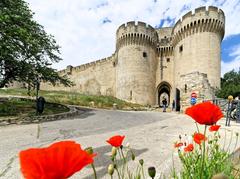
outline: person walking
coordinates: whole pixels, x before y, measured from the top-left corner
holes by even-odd
[[[167,101],[165,97],[164,97],[162,101],[163,107],[163,112],[166,112]]]
[[[172,111],[176,110],[175,109],[175,100],[173,100],[172,105]]]

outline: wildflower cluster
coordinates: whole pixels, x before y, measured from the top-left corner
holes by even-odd
[[[226,151],[221,148],[219,143],[220,135],[218,131],[221,126],[216,124],[223,115],[219,107],[215,105],[210,102],[204,102],[191,107],[186,110],[186,114],[193,118],[196,122],[197,130],[192,136],[192,142],[186,146],[186,142],[182,141],[181,139],[173,145],[178,149],[178,154],[181,161],[184,167],[178,175],[174,168],[173,177],[176,178],[180,178],[193,179],[197,178],[200,179],[213,178],[221,173],[222,176],[225,175],[230,178],[234,178],[233,173],[233,166],[230,160],[230,154]],[[201,133],[198,125],[204,125],[204,131]],[[185,144],[184,150],[180,150],[183,145]],[[208,131],[210,133],[207,135]]]

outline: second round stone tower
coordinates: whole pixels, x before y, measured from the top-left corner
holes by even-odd
[[[184,85],[188,85],[189,81],[180,78],[193,72],[197,72],[206,74],[206,77],[213,88],[220,88],[221,57],[221,42],[224,36],[225,22],[225,17],[223,11],[217,7],[209,6],[208,8],[204,7],[197,8],[194,12],[189,12],[182,17],[175,25],[172,32],[173,37],[173,41],[175,65],[175,86],[178,88],[183,88]],[[193,79],[196,81],[200,79]]]
[[[156,49],[158,40],[158,35],[154,28],[147,24],[142,22],[129,22],[126,24],[124,24],[119,27],[116,34],[117,41],[116,48],[117,55],[116,68],[116,97],[127,101],[139,103],[140,104],[151,105],[155,104],[155,85],[156,79],[157,57],[157,53]]]

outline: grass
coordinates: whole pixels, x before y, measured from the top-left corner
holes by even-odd
[[[39,93],[39,96],[43,96],[46,100],[46,101],[56,103],[73,105],[86,106],[93,106],[89,103],[94,102],[95,107],[104,108],[112,108],[114,103],[116,103],[119,109],[125,108],[128,107],[140,107],[140,105],[136,104],[129,103],[111,96],[98,96],[81,94],[76,92],[55,91],[45,91],[41,90]],[[27,91],[26,89],[0,89],[0,95],[5,95],[24,96],[28,96]],[[31,93],[30,95],[34,97],[36,93],[32,92]]]
[[[36,105],[35,101],[29,100],[24,100],[13,98],[9,100],[4,100],[0,102],[0,116],[3,117],[16,117],[31,116],[35,116],[36,114]],[[66,107],[62,105],[49,103],[45,103],[45,108],[42,114],[43,115],[47,115],[56,114],[69,111],[70,110]]]

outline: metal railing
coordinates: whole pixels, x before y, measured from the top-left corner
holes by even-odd
[[[234,100],[230,101],[226,99],[218,98],[214,99],[210,99],[206,100],[203,101],[210,101],[219,106],[224,114],[226,118],[226,126],[230,126],[230,121],[237,121],[235,122],[240,123],[240,100]]]

